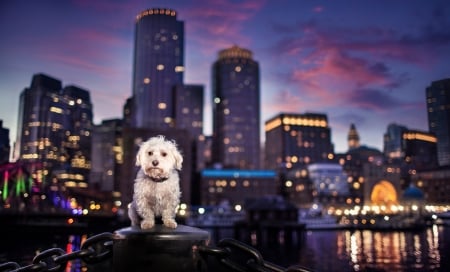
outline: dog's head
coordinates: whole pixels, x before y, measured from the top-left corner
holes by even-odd
[[[176,143],[173,141],[166,140],[164,136],[160,135],[160,136],[150,138],[145,142],[141,144],[136,157],[136,165],[141,167],[144,173],[155,180],[163,180],[168,178],[172,170],[181,170],[183,159],[177,148]]]

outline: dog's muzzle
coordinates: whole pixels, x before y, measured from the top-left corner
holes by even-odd
[[[146,169],[145,173],[152,181],[157,182],[162,182],[168,179],[168,176],[164,175],[164,171],[160,168],[154,167],[150,167]]]

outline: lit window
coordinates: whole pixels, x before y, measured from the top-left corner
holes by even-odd
[[[239,72],[243,69],[239,66],[236,66],[235,69],[236,72]]]
[[[214,99],[214,103],[219,104],[220,102],[221,101],[219,97],[215,97]]]
[[[224,113],[225,115],[229,115],[230,114],[230,110],[227,108],[228,109],[224,109]]]
[[[162,71],[160,70],[164,70],[164,65],[163,64],[159,64],[158,66],[157,64],[157,70]]]
[[[167,107],[166,103],[161,102],[161,103],[158,104],[158,108],[161,109],[166,109]]]
[[[82,99],[77,99],[76,103],[77,101],[77,104],[81,104],[82,103]]]
[[[145,84],[149,84],[151,82],[150,78],[146,77],[145,79],[144,77],[143,83]]]
[[[175,72],[183,72],[185,70],[183,66],[176,66],[175,68]]]
[[[173,40],[177,40],[178,38],[178,37],[175,33],[172,37]]]
[[[69,103],[69,105],[73,106],[75,103],[73,100],[70,100]]]

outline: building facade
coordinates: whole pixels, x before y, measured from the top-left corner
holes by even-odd
[[[437,138],[437,149],[438,161],[440,166],[450,165],[450,78],[432,82],[430,86],[426,88],[426,98],[428,117],[428,122],[429,132],[433,133]]]
[[[252,170],[230,169],[202,169],[200,178],[201,182],[201,205],[217,205],[225,201],[230,203],[232,206],[239,205],[244,206],[245,202],[247,199],[263,197],[269,195],[279,195],[279,182],[275,171],[269,170]]]
[[[402,139],[403,132],[407,131],[408,129],[407,127],[396,124],[389,124],[386,132],[384,135],[384,152],[383,152],[386,157],[387,158],[392,160],[401,159],[405,156],[402,150],[402,145],[403,137]]]
[[[327,117],[325,114],[311,113],[300,114],[282,113],[265,122],[266,143],[265,150],[265,166],[269,169],[294,169],[311,163],[326,162],[332,161],[334,157],[334,148],[331,139],[331,131],[328,125]]]
[[[185,129],[189,131],[194,139],[198,139],[198,138],[203,132],[203,115],[204,93],[204,87],[201,85],[177,85],[174,89],[173,99],[174,101],[174,111],[175,127],[179,129]]]
[[[87,188],[91,164],[92,105],[88,91],[75,86],[62,87],[61,81],[42,74],[33,75],[31,86],[23,91],[20,96],[18,131],[16,143],[17,149],[16,160],[32,165],[36,163],[37,175],[43,182],[55,178],[66,187],[76,187]]]
[[[177,20],[177,15],[174,10],[168,9],[153,8],[141,12],[136,18],[133,69],[133,91],[132,104],[130,108],[131,112],[131,126],[138,128],[161,129],[166,128],[170,128],[174,126],[174,117],[173,86],[183,83],[184,63],[184,23]]]
[[[228,168],[251,169],[256,169],[260,168],[260,89],[259,66],[258,62],[253,59],[251,51],[235,46],[221,51],[220,50],[218,59],[213,65],[212,78],[213,120],[213,162],[218,163]]]
[[[120,179],[120,170],[123,163],[123,148],[122,127],[123,121],[120,119],[111,119],[109,120],[103,120],[101,124],[94,126],[92,136],[92,155],[91,184],[95,184],[96,187],[102,191],[106,191],[111,192],[116,191],[120,191],[120,187],[119,183]]]
[[[0,165],[4,164],[9,162],[10,150],[10,146],[9,129],[3,127],[3,120],[0,120]]]

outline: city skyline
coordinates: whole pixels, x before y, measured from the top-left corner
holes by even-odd
[[[391,122],[404,125],[411,129],[428,130],[424,90],[434,81],[449,77],[450,35],[450,5],[443,1],[408,1],[408,10],[399,2],[368,1],[363,3],[348,1],[349,5],[344,7],[334,2],[315,3],[291,1],[173,1],[169,5],[162,1],[133,1],[121,3],[108,1],[68,1],[63,3],[47,1],[34,2],[16,1],[0,3],[0,34],[5,38],[0,47],[1,63],[0,97],[0,116],[4,127],[10,128],[11,145],[16,138],[19,93],[30,84],[33,74],[43,73],[61,80],[66,85],[74,84],[90,91],[94,108],[94,120],[97,125],[101,120],[121,117],[125,101],[132,93],[132,64],[135,17],[143,10],[155,7],[175,9],[178,19],[185,22],[185,84],[205,84],[205,134],[210,135],[212,130],[211,87],[211,68],[220,50],[236,45],[250,49],[260,64],[261,76],[261,124],[281,112],[303,113],[308,112],[326,113],[328,117],[336,152],[346,152],[349,124],[354,123],[360,135],[361,144],[382,149],[383,134]]]

